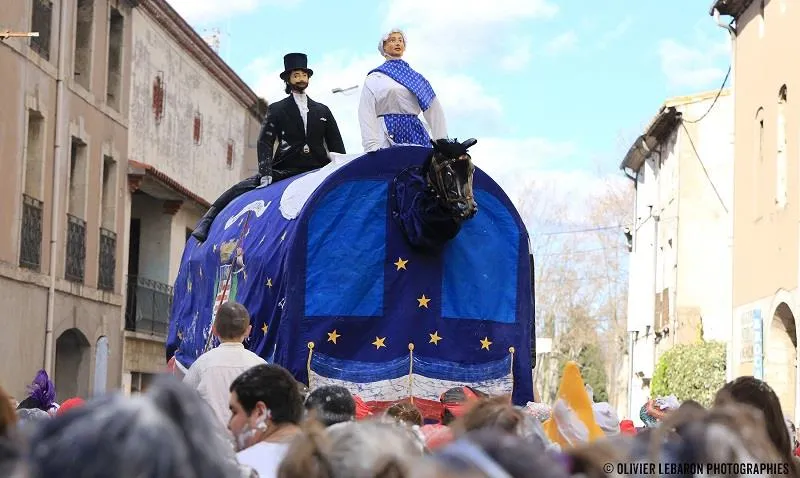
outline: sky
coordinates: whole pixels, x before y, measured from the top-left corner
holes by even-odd
[[[406,60],[430,81],[444,107],[450,137],[479,139],[471,153],[476,164],[496,180],[517,202],[531,180],[554,187],[555,193],[574,200],[603,189],[612,181],[627,181],[618,167],[627,149],[669,97],[719,89],[730,61],[729,36],[708,14],[711,0],[490,0],[168,0],[204,36],[216,28],[222,31],[220,56],[259,94],[272,103],[285,97],[280,74],[284,54],[298,51],[309,55],[309,66],[315,72],[307,91],[310,97],[330,107],[340,127],[348,152],[361,151],[357,114],[360,88],[345,94],[331,94],[331,89],[361,85],[368,71],[383,62],[377,50],[379,38],[394,26],[404,29],[407,37]]]

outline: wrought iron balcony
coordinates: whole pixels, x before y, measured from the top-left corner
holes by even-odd
[[[67,241],[65,279],[76,282],[84,282],[86,249],[86,223],[83,219],[67,214],[68,220]]]
[[[98,288],[103,290],[114,291],[115,283],[116,251],[116,235],[114,232],[101,228],[100,229],[99,257]]]
[[[168,327],[173,298],[173,287],[143,277],[129,276],[128,280],[126,312],[126,330],[144,333],[156,336],[166,336]]]
[[[37,199],[23,194],[22,225],[21,230],[20,253],[19,266],[38,271],[40,271],[41,267],[42,236],[42,219],[43,203]]]

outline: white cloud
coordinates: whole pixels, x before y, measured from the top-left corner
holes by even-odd
[[[178,13],[192,25],[203,25],[213,21],[217,21],[226,20],[240,14],[251,12],[264,5],[282,6],[284,7],[293,6],[303,1],[300,0],[199,0],[168,0],[168,2]]]
[[[383,30],[398,27],[403,28],[408,38],[408,60],[426,70],[433,67],[462,67],[487,54],[497,57],[497,52],[512,50],[520,48],[515,44],[522,38],[520,24],[528,20],[549,19],[558,13],[558,7],[547,0],[495,0],[490,2],[483,0],[393,0],[387,7]],[[376,48],[380,33],[375,39]]]
[[[622,37],[629,31],[634,21],[633,17],[629,16],[623,19],[612,29],[607,31],[601,35],[597,44],[600,49],[603,49],[607,47],[613,42]]]
[[[659,48],[662,70],[667,77],[669,85],[674,88],[701,89],[720,86],[725,74],[725,69],[714,65],[718,65],[730,56],[730,40],[725,32],[715,40],[701,39],[690,45],[674,39],[666,39],[661,42]]]
[[[532,47],[532,43],[531,39],[523,40],[516,39],[511,46],[510,51],[505,55],[501,57],[499,63],[501,68],[506,71],[513,72],[519,71],[525,68],[529,64],[533,57]]]
[[[578,37],[574,31],[567,31],[555,37],[548,42],[545,47],[546,54],[554,55],[560,54],[572,49],[577,45]]]

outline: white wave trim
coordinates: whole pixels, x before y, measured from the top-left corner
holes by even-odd
[[[490,395],[500,395],[511,394],[513,390],[513,378],[511,374],[497,379],[468,383],[437,379],[426,377],[416,374],[412,374],[413,380],[410,384],[409,377],[405,376],[368,383],[357,383],[322,376],[312,370],[309,378],[311,390],[324,386],[332,385],[343,386],[366,402],[375,401],[397,401],[408,397],[412,395],[417,398],[438,401],[442,393],[451,388],[467,385]]]
[[[364,155],[364,153],[347,154],[329,153],[331,163],[294,181],[287,187],[282,195],[280,203],[280,210],[284,218],[288,220],[296,219],[309,198],[325,179],[346,164],[355,159]]]

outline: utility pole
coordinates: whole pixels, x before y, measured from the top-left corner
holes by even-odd
[[[22,38],[35,37],[39,37],[39,32],[13,32],[9,30],[0,31],[0,41],[4,41],[8,38]]]

